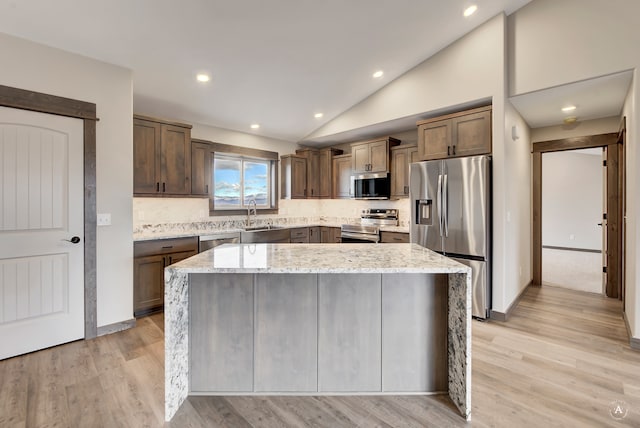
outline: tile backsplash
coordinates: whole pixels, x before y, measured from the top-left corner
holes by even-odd
[[[260,223],[294,223],[317,222],[318,220],[333,221],[338,224],[359,222],[361,210],[367,208],[395,208],[399,210],[399,226],[408,226],[410,221],[409,199],[386,201],[372,201],[333,199],[323,199],[321,200],[279,200],[279,214],[258,215],[256,219]],[[173,223],[224,223],[229,224],[245,221],[246,215],[224,216],[209,216],[208,200],[204,198],[139,198],[133,198],[133,226],[134,230],[155,225]]]

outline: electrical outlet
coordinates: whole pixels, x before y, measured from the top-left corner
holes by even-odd
[[[574,234],[570,234],[569,237],[569,239],[573,241],[574,239],[575,241],[575,236]]]
[[[97,215],[97,226],[110,226],[111,224],[111,214],[109,213],[100,213],[98,214]]]

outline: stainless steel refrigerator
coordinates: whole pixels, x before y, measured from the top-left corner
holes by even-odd
[[[475,156],[469,157],[411,163],[410,168],[410,185],[411,219],[410,241],[452,258],[472,268],[473,300],[472,315],[483,319],[488,317],[491,304],[491,156]]]

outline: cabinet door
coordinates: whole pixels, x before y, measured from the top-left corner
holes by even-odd
[[[291,192],[292,198],[298,198],[302,199],[306,197],[307,193],[307,187],[306,183],[307,175],[307,164],[306,159],[302,158],[291,158],[292,175]]]
[[[342,243],[341,236],[341,228],[331,228],[332,230],[333,242],[336,243]]]
[[[319,198],[331,198],[332,182],[332,153],[330,149],[329,149],[319,151],[318,161],[319,171]]]
[[[352,157],[352,171],[355,173],[368,172],[370,163],[370,153],[368,144],[362,144],[360,145],[353,145],[352,148],[351,159]]]
[[[320,231],[320,227],[310,227],[309,230],[309,243],[320,243],[321,241]]]
[[[161,255],[153,255],[155,256],[138,257],[134,258],[134,316],[140,316],[154,309],[161,308],[164,302],[164,278],[165,256]]]
[[[319,157],[319,153],[316,151],[312,151],[308,153],[307,164],[307,191],[306,198],[319,198],[320,194],[320,190],[319,188],[320,182]]]
[[[408,196],[408,149],[404,148],[400,149],[393,149],[391,152],[391,196],[396,197],[401,197]]]
[[[332,233],[331,228],[327,227],[321,227],[320,230],[320,242],[323,243],[329,243],[333,242],[332,237]]]
[[[161,192],[167,194],[190,194],[191,190],[190,180],[191,170],[191,146],[190,129],[171,125],[161,125],[161,185]]]
[[[388,148],[388,144],[386,140],[383,140],[369,143],[369,155],[370,163],[369,172],[385,172],[389,170],[388,159],[389,159]]]
[[[491,111],[484,111],[452,119],[453,125],[453,155],[458,156],[468,156],[484,154],[490,154],[492,149],[491,144]]]
[[[165,261],[166,265],[169,266],[178,262],[185,259],[197,254],[197,251],[187,251],[183,252],[180,252],[168,254]]]
[[[136,119],[133,120],[133,145],[134,169],[133,173],[134,177],[134,194],[156,194],[160,189],[160,141],[161,135],[160,124],[153,122]]]
[[[351,157],[333,158],[333,177],[332,181],[333,189],[332,193],[334,198],[350,198],[351,194],[351,172],[352,162]]]
[[[202,195],[207,196],[212,182],[211,171],[211,164],[212,162],[210,146],[204,143],[199,143],[193,142],[191,146],[191,194],[196,195]]]
[[[420,160],[429,160],[446,158],[451,154],[453,141],[452,132],[452,121],[449,119],[425,124],[419,126],[419,138],[418,147]]]
[[[381,274],[318,274],[318,391],[347,392],[368,392],[381,391]]]
[[[417,146],[413,146],[408,148],[409,163],[413,163],[418,162],[420,161],[418,148]]]

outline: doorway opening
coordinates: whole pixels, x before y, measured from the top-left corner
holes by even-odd
[[[623,119],[620,132],[536,143],[533,146],[533,285],[543,285],[543,212],[544,208],[543,195],[543,154],[548,153],[573,151],[579,149],[597,149],[602,150],[605,168],[602,174],[602,190],[604,195],[604,205],[600,197],[593,203],[601,209],[603,204],[602,222],[602,261],[598,266],[604,274],[602,286],[605,296],[624,300],[624,253],[623,226],[625,173],[624,168],[624,147],[625,123]],[[581,249],[578,245],[575,249]]]
[[[563,288],[599,294],[605,294],[606,275],[603,271],[606,261],[606,256],[603,261],[606,225],[603,215],[606,211],[606,195],[603,188],[606,183],[606,175],[604,161],[605,154],[603,147],[542,153],[542,284]]]

